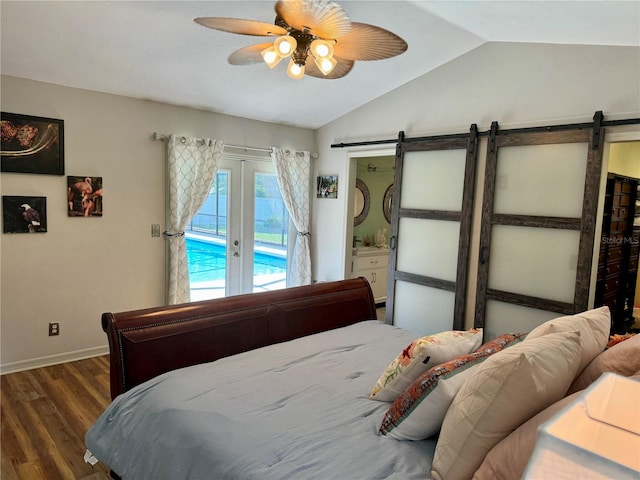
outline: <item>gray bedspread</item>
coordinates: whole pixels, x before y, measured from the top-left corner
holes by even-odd
[[[86,445],[92,454],[124,479],[199,479],[278,479],[428,479],[435,440],[415,442],[394,440],[377,434],[382,417],[390,404],[368,399],[368,394],[378,377],[391,360],[418,335],[373,320],[228,357],[217,361],[170,372],[149,381],[117,397],[86,434]]]

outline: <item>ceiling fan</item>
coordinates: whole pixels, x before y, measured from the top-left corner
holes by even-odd
[[[382,28],[364,23],[351,22],[346,13],[338,3],[327,0],[278,0],[275,5],[276,16],[274,24],[251,20],[219,17],[201,17],[194,20],[198,24],[217,30],[244,35],[277,37],[275,41],[248,46],[235,51],[227,58],[231,65],[243,65],[264,62],[271,68],[275,67],[283,58],[289,58],[288,75],[295,79],[301,79],[306,74],[314,77],[329,79],[341,78],[350,72],[356,60],[379,60],[396,56],[407,50],[407,44],[402,38]]]

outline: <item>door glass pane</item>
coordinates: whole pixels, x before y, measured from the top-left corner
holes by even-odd
[[[486,307],[486,320],[484,330],[484,337],[487,341],[505,333],[527,333],[531,331],[539,325],[549,320],[562,316],[562,314],[502,302],[488,299]]]
[[[397,270],[440,279],[452,281],[456,280],[458,250],[460,226],[459,222],[408,218],[401,218],[399,223],[398,234],[397,261]]]
[[[253,287],[253,292],[281,289],[286,287],[287,253],[289,218],[288,212],[281,195],[275,174],[256,173],[254,187],[255,210],[254,221]]]
[[[573,303],[574,297],[580,232],[576,231],[495,225],[492,231],[489,271],[489,288],[552,300]]]
[[[229,173],[225,171],[218,171],[208,197],[204,204],[185,229],[190,280],[191,301],[223,297],[225,296],[225,285],[227,262],[227,219],[229,180]]]
[[[428,335],[452,329],[455,296],[454,292],[447,291],[402,281],[396,281],[395,288],[394,313],[393,311],[394,325],[414,332],[420,335]]]
[[[513,214],[581,218],[582,210],[588,148],[586,143],[500,147],[496,175],[494,213],[503,214]]]
[[[404,153],[401,196],[400,203],[401,208],[413,208],[433,210],[460,211],[462,207],[462,202],[466,156],[466,150],[448,150],[410,152]]]

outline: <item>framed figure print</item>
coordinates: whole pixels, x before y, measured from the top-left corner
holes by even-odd
[[[39,174],[64,175],[64,120],[10,113],[0,112],[0,171],[5,172],[28,173]]]
[[[338,194],[338,175],[327,175],[323,176],[317,176],[317,198],[337,198]]]
[[[46,197],[24,196],[2,196],[3,222],[3,229],[4,233],[47,233]]]

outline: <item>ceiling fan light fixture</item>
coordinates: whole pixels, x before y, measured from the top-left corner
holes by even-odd
[[[265,62],[269,67],[269,68],[273,68],[281,61],[283,57],[281,57],[273,46],[271,46],[261,51],[261,54]]]
[[[194,19],[196,23],[212,29],[230,33],[256,36],[271,37],[268,42],[243,47],[233,52],[228,58],[229,65],[245,65],[265,62],[272,69],[284,58],[289,58],[287,71],[290,78],[299,79],[306,75],[318,78],[333,79],[342,78],[351,71],[356,61],[382,60],[399,55],[407,50],[407,43],[395,34],[380,27],[366,23],[352,22],[344,10],[333,0],[277,0],[275,4],[276,19],[273,24],[247,19],[220,17],[203,17]],[[309,63],[313,59],[314,63]]]
[[[304,78],[305,68],[304,64],[299,64],[295,62],[291,58],[287,69],[287,73],[291,78],[296,80]]]
[[[297,42],[295,38],[288,35],[284,35],[279,37],[274,41],[274,45],[275,51],[280,57],[285,58],[291,55],[295,50],[297,46]]]

